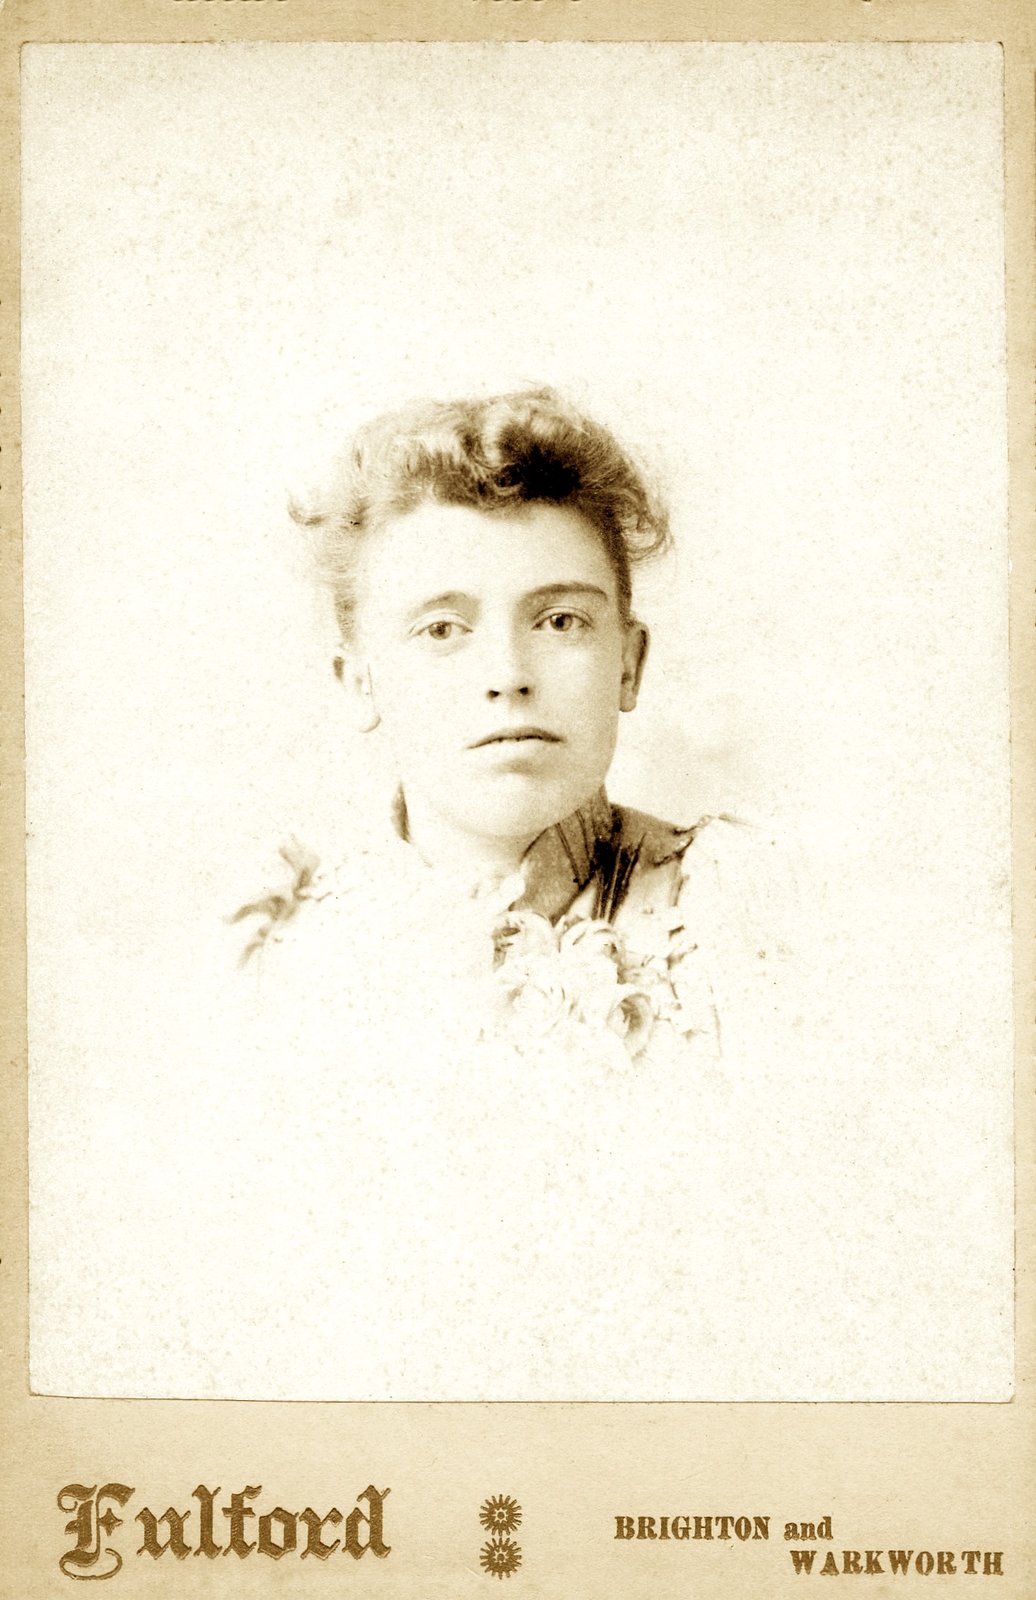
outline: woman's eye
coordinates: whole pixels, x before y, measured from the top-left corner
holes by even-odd
[[[557,611],[549,614],[542,620],[541,625],[548,631],[559,633],[570,633],[587,626],[585,619],[574,613],[565,611]]]
[[[434,642],[441,643],[449,642],[455,639],[461,630],[461,625],[455,620],[444,618],[440,618],[426,624],[417,631],[418,636],[430,639]]]

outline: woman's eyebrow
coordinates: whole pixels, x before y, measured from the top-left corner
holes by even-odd
[[[526,598],[534,601],[559,599],[575,595],[583,595],[596,597],[610,602],[612,595],[597,585],[575,580],[541,586],[529,592]]]
[[[443,592],[420,601],[409,609],[406,614],[406,622],[412,622],[429,610],[448,607],[459,608],[463,606],[472,604],[472,597],[465,592],[453,590]]]

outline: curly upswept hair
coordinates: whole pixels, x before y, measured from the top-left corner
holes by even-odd
[[[333,595],[336,615],[344,639],[352,634],[356,609],[355,574],[358,545],[363,536],[427,502],[470,507],[491,514],[534,502],[562,506],[582,514],[599,532],[616,575],[623,616],[629,617],[632,595],[631,564],[664,548],[670,538],[667,510],[650,491],[638,467],[607,429],[578,412],[550,388],[537,388],[480,399],[418,403],[372,421],[357,432],[340,461],[332,487],[319,505],[290,508],[296,522],[319,529],[319,565]]]

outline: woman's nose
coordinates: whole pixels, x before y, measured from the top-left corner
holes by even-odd
[[[506,630],[488,640],[483,675],[486,697],[491,700],[504,697],[527,697],[531,694],[533,685],[530,663],[524,650],[512,631]]]

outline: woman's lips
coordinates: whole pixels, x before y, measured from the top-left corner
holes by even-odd
[[[474,742],[469,748],[474,749],[502,743],[519,743],[527,741],[561,742],[558,735],[537,727],[522,727],[498,730]]]

